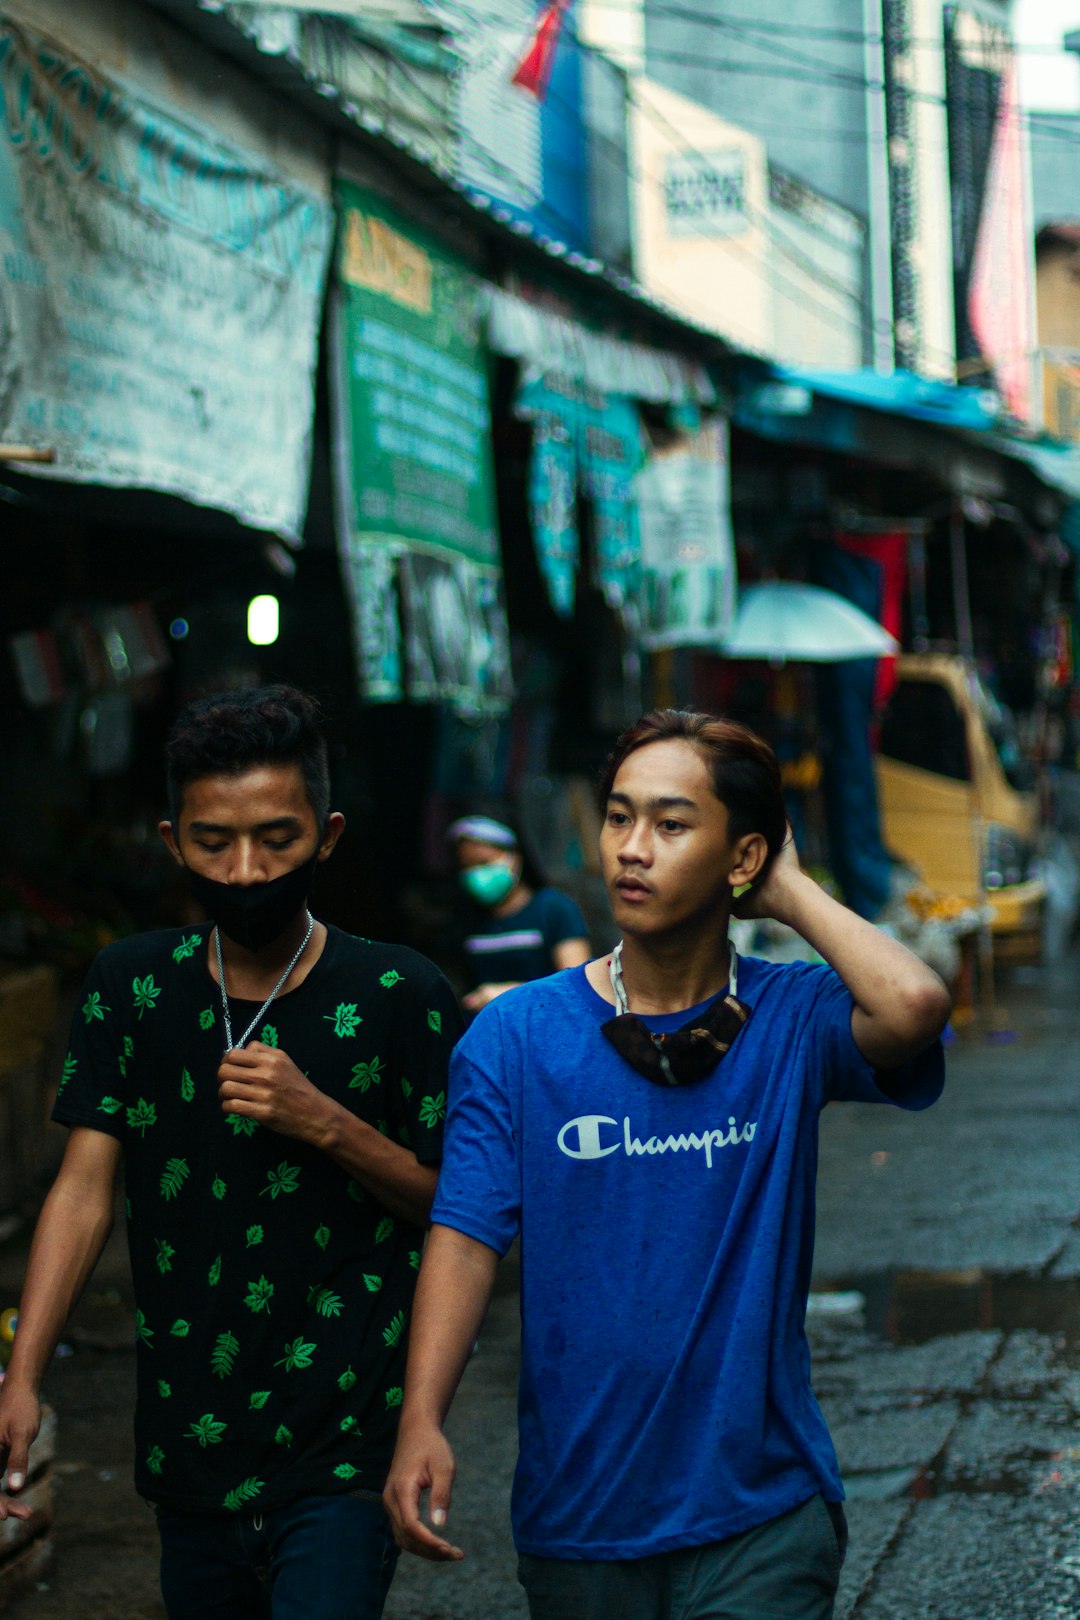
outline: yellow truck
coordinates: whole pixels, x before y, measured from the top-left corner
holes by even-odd
[[[1033,934],[1039,927],[1046,885],[1031,873],[1039,822],[1038,803],[999,706],[984,688],[971,662],[953,654],[906,654],[897,659],[898,682],[883,715],[876,770],[884,842],[891,851],[917,870],[936,893],[989,905],[995,934]]]

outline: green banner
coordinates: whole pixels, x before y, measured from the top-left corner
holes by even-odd
[[[441,243],[376,195],[348,182],[338,182],[339,229],[334,391],[341,557],[352,596],[363,691],[376,701],[446,699],[464,711],[489,712],[505,707],[509,697],[509,672],[496,517],[487,362],[480,334],[479,281]]]
[[[353,603],[361,688],[373,701],[446,700],[467,713],[492,713],[508,706],[510,680],[495,505],[487,363],[479,327],[479,281],[445,246],[372,192],[342,180],[338,185],[337,321],[334,388],[340,552]]]

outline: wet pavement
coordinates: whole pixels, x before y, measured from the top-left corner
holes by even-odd
[[[1080,959],[1039,982],[1005,987],[1006,1035],[971,1032],[951,1051],[946,1098],[926,1115],[840,1104],[827,1110],[822,1130],[815,1294],[808,1322],[816,1388],[834,1435],[848,1492],[852,1539],[837,1610],[838,1620],[1078,1620],[1080,1605],[1080,1071],[1076,1056],[1080,1034]],[[115,1243],[72,1327],[76,1354],[53,1365],[48,1390],[61,1415],[56,1568],[44,1586],[8,1609],[14,1620],[65,1620],[76,1613],[118,1620],[158,1620],[153,1520],[130,1488],[131,1309],[122,1250]],[[526,1620],[506,1513],[514,1458],[517,1306],[513,1267],[508,1268],[450,1420],[460,1470],[451,1524],[467,1560],[450,1568],[404,1560],[387,1605],[387,1620]],[[0,1250],[0,1291],[6,1304],[22,1267],[21,1243]]]

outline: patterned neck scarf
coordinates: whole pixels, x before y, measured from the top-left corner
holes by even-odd
[[[708,1076],[718,1065],[751,1015],[751,1009],[737,998],[738,956],[731,942],[728,991],[714,999],[702,1014],[695,1016],[678,1029],[664,1035],[650,1030],[642,1018],[630,1014],[622,976],[622,941],[611,954],[610,975],[618,1015],[601,1024],[602,1033],[630,1066],[649,1080],[664,1087],[697,1083]]]

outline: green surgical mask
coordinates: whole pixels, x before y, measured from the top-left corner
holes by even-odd
[[[490,907],[496,906],[507,897],[517,882],[517,876],[511,868],[498,861],[468,868],[459,874],[459,880],[470,897],[482,905]]]

